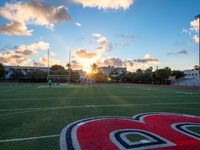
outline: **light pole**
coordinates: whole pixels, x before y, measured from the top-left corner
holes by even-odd
[[[49,48],[47,52],[48,61],[47,64],[48,62],[47,66],[48,64],[47,77],[47,81],[49,78]]]
[[[198,35],[199,39],[199,68],[198,66],[199,74],[199,79],[200,77],[200,14],[195,17],[195,20],[196,18],[199,23],[199,37]]]

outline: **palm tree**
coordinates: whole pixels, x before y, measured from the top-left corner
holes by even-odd
[[[98,72],[98,65],[95,63],[94,62],[91,66],[91,72],[94,73]]]

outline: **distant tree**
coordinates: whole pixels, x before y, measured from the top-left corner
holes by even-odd
[[[43,78],[47,78],[47,73],[44,71],[37,69],[32,71],[31,71],[27,73],[26,77],[28,78],[37,79]]]
[[[21,69],[13,69],[11,74],[11,78],[17,80],[15,79],[20,79],[25,77],[25,76],[22,71]]]
[[[62,66],[60,65],[54,65],[50,67],[50,74],[53,75],[68,75],[69,72]]]
[[[0,63],[0,78],[4,78],[6,74],[7,73],[4,65]]]
[[[138,73],[142,74],[143,73],[142,69],[138,69],[137,68],[136,73]]]
[[[153,67],[151,67],[147,68],[144,72],[144,78],[145,82],[152,82],[153,80],[153,74],[152,70],[153,72]]]
[[[162,69],[157,69],[155,73],[157,78],[160,79],[160,83],[164,83],[165,82],[166,84],[166,81],[169,77],[171,74],[171,69],[168,67],[166,67]]]
[[[93,63],[91,66],[91,70],[94,74],[95,73],[99,71],[98,66],[96,63]]]
[[[70,75],[70,80],[73,82],[78,82],[80,78],[80,76],[79,72],[72,71]]]
[[[173,70],[171,74],[171,75],[176,77],[176,79],[177,79],[181,78],[185,76],[184,72],[183,72],[179,70]]]
[[[196,66],[193,66],[194,71],[195,70],[199,70],[200,67],[198,65],[194,65]]]
[[[94,79],[95,77],[96,82],[105,82],[107,80],[107,76],[100,71],[98,71],[98,72],[94,74]]]
[[[121,79],[119,79],[119,74],[115,68],[114,70],[113,70],[109,73],[109,77],[111,80],[112,81],[117,82]]]
[[[64,70],[64,67],[60,65],[54,65],[50,67],[50,69],[51,71]]]
[[[125,72],[121,72],[123,73],[119,74],[119,81],[122,82],[127,82],[127,73]]]

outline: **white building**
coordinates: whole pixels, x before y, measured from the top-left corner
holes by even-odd
[[[103,74],[108,75],[113,71],[114,71],[118,74],[123,74],[121,73],[126,72],[127,69],[123,67],[119,67],[110,66],[106,67],[99,67],[99,69]]]
[[[23,71],[21,72],[25,75],[29,72],[37,69],[40,70],[47,72],[48,71],[48,67],[39,67],[25,66],[5,66],[6,72],[7,70],[6,79],[9,79],[10,78],[12,73],[13,73],[14,70],[18,70]]]
[[[199,70],[189,69],[190,70],[185,70],[183,71],[185,75],[185,78],[199,78]]]

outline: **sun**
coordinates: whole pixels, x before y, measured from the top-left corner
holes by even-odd
[[[84,71],[88,74],[90,74],[92,72],[91,69],[90,65],[88,66],[84,66],[83,71]]]

